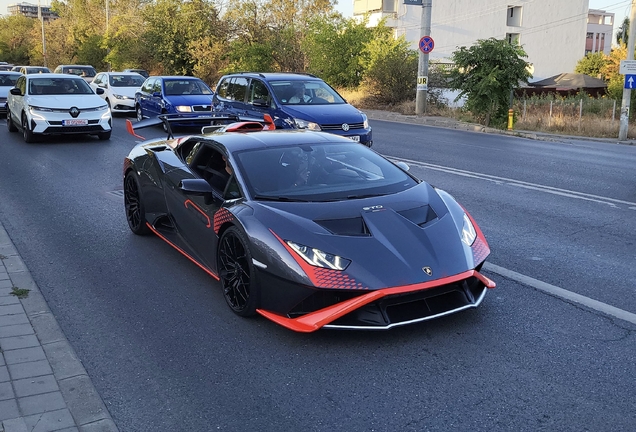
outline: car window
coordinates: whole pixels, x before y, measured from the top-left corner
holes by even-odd
[[[24,76],[20,76],[16,84],[16,87],[18,87],[23,95],[27,94],[26,93],[26,79]]]
[[[217,95],[221,98],[227,99],[228,97],[228,93],[229,85],[231,80],[230,78],[226,78],[221,81],[221,82],[217,87]]]
[[[100,73],[101,74],[96,75],[95,79],[94,77],[93,83],[97,85],[102,83],[102,77],[105,75]]]
[[[231,79],[226,98],[237,101],[242,102],[245,100],[246,91],[248,86],[248,82],[247,78],[243,77],[235,77]]]
[[[346,102],[336,91],[323,81],[314,79],[312,80],[278,80],[269,82],[277,99],[284,105],[298,103],[297,98],[295,101],[294,96],[298,97],[297,94],[303,94],[303,92],[299,93],[299,89],[303,89],[306,96],[305,104],[319,105],[326,104],[345,104]]]
[[[251,79],[248,95],[248,103],[253,104],[255,100],[259,100],[263,102],[269,102],[270,98],[269,95],[269,91],[266,85],[262,81],[255,79]]]
[[[152,91],[153,93],[157,92],[158,93],[162,93],[162,87],[161,89],[162,82],[161,84],[161,79],[156,79],[153,84]]]
[[[325,201],[349,199],[358,197],[377,196],[400,192],[416,185],[417,181],[392,163],[365,147],[353,142],[349,143],[284,146],[241,151],[236,154],[240,170],[250,193],[257,199],[286,199],[308,201]]]
[[[83,79],[67,78],[34,78],[29,81],[28,95],[58,95],[87,94],[93,94],[93,91],[89,85]]]
[[[14,87],[19,77],[19,75],[11,74],[4,74],[0,73],[0,86],[3,86]]]
[[[141,90],[146,93],[152,93],[152,90],[154,86],[154,84],[156,80],[155,78],[148,78],[144,83]]]
[[[144,79],[140,76],[130,75],[119,75],[111,74],[109,78],[109,82],[112,87],[140,87],[144,83]]]
[[[211,90],[201,81],[197,79],[182,79],[178,80],[164,80],[165,94],[168,95],[208,95],[212,94]]]

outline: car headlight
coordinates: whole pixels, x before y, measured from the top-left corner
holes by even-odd
[[[191,106],[176,106],[175,109],[179,112],[189,113],[193,111],[192,110]]]
[[[368,129],[369,127],[368,119],[367,116],[363,113],[362,112],[363,124],[364,129]]]
[[[50,112],[53,112],[53,110],[49,108],[42,107],[30,105],[29,108],[30,111]]]
[[[461,237],[462,241],[468,246],[472,246],[476,238],[476,232],[474,227],[468,215],[464,214],[463,221],[463,225]]]
[[[345,270],[351,261],[345,258],[321,251],[321,250],[289,241],[285,242],[308,263],[311,265],[319,267],[337,270]]]
[[[321,130],[320,126],[316,123],[301,119],[295,118],[294,120],[297,128],[302,129],[308,129],[316,131],[320,131]]]
[[[113,94],[113,97],[117,99],[128,99],[128,97],[123,95],[115,94]]]

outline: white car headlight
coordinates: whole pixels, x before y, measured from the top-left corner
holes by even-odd
[[[30,111],[51,112],[53,112],[53,110],[49,108],[42,107],[30,105],[30,106],[28,107]]]
[[[461,237],[462,241],[468,246],[472,246],[476,238],[476,232],[474,227],[469,217],[465,213],[463,219],[464,220],[463,225]]]
[[[296,126],[300,129],[308,129],[316,131],[320,131],[321,130],[320,126],[316,123],[301,119],[295,118],[294,120],[296,124]]]
[[[370,128],[369,127],[368,119],[366,115],[363,113],[362,112],[363,123],[363,127],[366,129]]]
[[[123,95],[115,94],[113,94],[113,97],[117,99],[128,99],[128,97]]]
[[[336,255],[330,254],[317,249],[289,241],[285,242],[308,263],[311,265],[319,267],[337,270],[345,270],[351,261]]]
[[[176,106],[175,109],[179,112],[189,113],[193,111],[192,110],[191,106]]]

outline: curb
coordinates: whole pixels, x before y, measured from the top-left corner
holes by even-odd
[[[119,431],[81,362],[63,333],[39,289],[0,221],[0,421],[3,432],[52,431],[115,432]],[[24,298],[17,298],[14,289],[25,289],[29,291]]]

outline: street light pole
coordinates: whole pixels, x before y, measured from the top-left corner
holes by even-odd
[[[427,101],[427,93],[429,61],[429,54],[420,49],[419,52],[418,75],[418,82],[416,94],[416,114],[421,115],[426,113]],[[420,37],[430,36],[431,30],[431,22],[432,0],[422,0],[422,8],[420,32]],[[420,79],[426,80],[426,83],[420,83]]]
[[[41,8],[40,0],[38,0],[38,17],[41,21],[42,46],[43,50],[43,66],[47,68],[47,58],[46,47],[45,34],[44,19]]]
[[[629,116],[631,97],[631,88],[624,88],[621,107],[620,117],[619,140],[623,141],[627,139],[629,124]],[[634,53],[636,42],[636,0],[632,0],[630,15],[630,21],[627,51],[627,60],[634,60]]]

